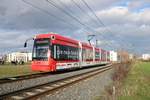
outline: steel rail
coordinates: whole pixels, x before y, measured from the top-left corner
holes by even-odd
[[[47,94],[53,93],[54,92],[65,87],[67,87],[71,85],[86,79],[99,74],[112,68],[112,67],[111,63],[110,65],[106,65],[105,67],[101,67],[98,69],[97,69],[83,73],[73,76],[62,79],[52,82],[44,84],[30,88],[17,91],[12,93],[6,94],[0,97],[0,99],[6,99],[4,100],[15,99],[20,99],[24,100],[31,99],[36,99],[43,96]]]
[[[14,82],[18,81],[31,79],[34,78],[46,76],[50,74],[49,72],[43,72],[41,73],[37,73],[25,75],[15,76],[3,78],[0,79],[0,85],[2,84],[11,83],[9,82]]]
[[[71,69],[73,70],[69,69],[64,70],[53,72],[44,72],[31,74],[16,76],[15,76],[3,78],[0,79],[0,85],[3,84],[14,82],[22,81],[23,80],[27,80],[35,78],[44,77],[46,76],[58,74],[71,72],[74,71],[83,70],[81,69],[91,68],[91,66],[86,66],[88,67],[77,68]],[[92,65],[94,67],[101,66],[103,65]]]

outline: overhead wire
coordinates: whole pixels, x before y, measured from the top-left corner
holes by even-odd
[[[93,19],[93,17],[89,15],[90,14],[86,12],[75,0],[71,0],[74,5],[80,9],[80,12],[81,10],[84,14],[85,12],[85,16],[86,15],[94,21],[92,22],[95,22],[95,25],[100,26],[95,19]],[[101,37],[105,38],[104,35],[103,37],[101,33]],[[108,42],[106,43],[110,45]],[[96,38],[98,37],[94,37]],[[97,33],[97,32],[96,31],[96,33]],[[96,34],[95,33],[95,35],[96,35]],[[97,40],[98,39],[96,39],[96,40]]]
[[[46,0],[50,5],[56,8],[61,11],[65,14],[67,15],[76,21],[87,29],[87,28],[93,31],[94,32],[99,33],[101,32],[97,32],[93,29],[87,25],[83,23],[74,16],[69,13],[65,10],[60,7],[61,6],[56,5],[56,3],[51,0]]]
[[[106,26],[103,22],[102,20],[101,22],[101,20],[96,14],[93,10],[88,4],[85,0],[81,0],[85,6],[89,9],[91,13],[95,16],[96,20],[98,20],[99,24],[97,25],[101,27],[102,24],[105,28],[105,30],[109,31],[107,33],[111,34],[110,38],[111,36],[111,38],[115,36],[112,34],[110,33],[112,33]],[[99,34],[99,35],[103,35],[101,34]],[[75,0],[70,0],[73,1]],[[81,8],[81,7],[80,6],[80,8]],[[97,35],[98,35],[98,34],[97,34]]]
[[[61,8],[62,9],[67,12],[67,13],[71,15],[71,14],[69,13],[70,11],[73,14],[73,11],[66,4],[64,4],[64,2],[61,1],[61,0],[56,1],[59,2],[61,4],[61,6],[64,6],[65,7],[65,9],[67,9],[69,12],[66,11],[66,10],[63,9],[63,8]],[[72,18],[71,16],[68,16]],[[76,16],[73,17],[76,18]],[[56,5],[55,3],[54,3]],[[61,10],[59,9],[59,10]],[[81,21],[79,20],[81,22]],[[81,25],[83,25],[81,24]],[[55,8],[56,8],[56,7]],[[59,8],[60,8],[60,7]],[[66,13],[65,13],[66,14]],[[73,15],[72,15],[73,16]],[[76,20],[75,20],[76,21]],[[85,27],[85,26],[84,26]],[[87,28],[87,27],[86,27]],[[88,31],[87,32],[88,32]]]
[[[58,0],[59,3],[66,8],[69,12],[73,14],[73,12],[68,6],[64,4],[65,3],[60,0]],[[74,14],[74,17],[78,17],[79,19],[79,16],[75,16]],[[85,11],[81,8],[79,8],[83,10],[81,11]],[[90,15],[89,17],[91,17]],[[62,9],[63,9],[63,8],[62,7]],[[80,21],[81,21],[81,20],[80,19]],[[92,26],[92,28],[93,28],[93,27]],[[93,30],[92,29],[92,31],[93,31]]]
[[[34,8],[38,9],[39,11],[43,12],[48,15],[54,17],[52,18],[58,19],[63,22],[67,24],[69,24],[69,28],[71,24],[71,26],[77,27],[76,26],[70,23],[66,22],[66,20],[62,19],[62,18],[55,15],[49,12],[48,11],[41,8],[37,6],[32,4],[33,3],[27,2],[29,1],[22,0],[23,2],[29,5]]]
[[[109,33],[110,34],[112,34],[111,36],[113,36],[111,38],[115,36],[115,34],[114,36],[112,33],[106,26],[103,22],[96,14],[94,11],[88,4],[85,0],[81,0],[91,12],[95,17],[98,21],[99,23],[100,24],[104,26]],[[125,40],[124,42],[126,42]],[[122,39],[122,41],[123,41],[123,40]],[[124,45],[124,44],[123,43],[123,45]],[[126,45],[125,44],[125,46],[126,46]]]
[[[66,22],[66,20],[62,19],[62,18],[55,15],[37,6],[27,1],[23,0],[22,0],[24,3],[29,5],[34,8],[39,10],[39,11],[43,12],[48,15],[54,17],[54,18],[63,22],[69,25],[69,27],[73,28],[72,27],[82,28],[80,27],[75,25],[70,23],[71,22]],[[84,32],[88,32],[88,31],[84,29],[85,30],[81,30]]]
[[[83,23],[77,18],[71,14],[69,13],[65,10],[55,4],[56,3],[51,0],[46,0],[50,5],[56,8],[61,11],[65,14],[72,18],[73,19],[81,25],[85,27],[86,28],[91,29],[89,30],[93,30],[92,28],[87,25]],[[96,30],[94,30],[94,31],[95,31]]]
[[[55,19],[59,19],[60,20],[67,24],[70,24],[72,26],[76,26],[70,23],[66,23],[67,22],[63,19],[45,10],[39,7],[34,5],[31,3],[24,0],[22,0],[23,2],[33,7],[34,8],[35,8],[49,15],[54,17]],[[82,23],[77,19],[76,18],[65,11],[65,13],[72,17],[73,18],[77,21],[82,25],[88,28],[89,28],[89,27]],[[63,11],[64,11],[64,10],[63,9]]]
[[[99,23],[105,27],[107,26],[102,22],[104,21],[101,21],[101,20],[96,14],[94,11],[88,4],[85,0],[81,0],[92,13],[98,21]],[[108,33],[109,32],[111,31],[107,29]]]
[[[96,18],[98,20],[99,24],[100,26],[100,24],[104,26],[109,33],[110,35],[112,33],[106,26],[103,22],[96,14],[93,10],[88,4],[85,0],[82,0],[82,1],[86,6],[92,13]],[[83,12],[85,12],[84,9],[82,9],[74,0],[70,0]],[[113,44],[110,42],[109,43],[107,42],[108,45],[113,46],[109,44]],[[88,13],[87,14],[88,16],[93,19]],[[98,33],[100,32],[98,32],[94,30],[94,32]],[[111,37],[115,36],[116,35],[111,35]],[[102,33],[101,36],[102,38]],[[103,35],[103,37],[104,37],[104,36]],[[123,45],[124,45],[124,44],[123,43]],[[126,45],[125,44],[125,46],[126,46]]]
[[[76,27],[74,24],[68,23],[63,19],[59,17],[58,17],[55,15],[47,11],[47,10],[45,10],[35,5],[33,5],[33,4],[24,0],[22,0],[23,2],[33,7],[33,8],[35,8],[51,16],[53,16],[55,19],[58,19],[67,24],[71,25],[71,26],[75,26]],[[81,25],[86,26],[86,28],[89,28],[89,27],[86,26],[85,24],[83,24],[82,22],[80,22]],[[74,16],[73,18],[77,19]],[[88,32],[87,30],[83,30],[85,31]],[[78,21],[79,22],[79,20]],[[90,28],[92,30],[92,29]],[[69,14],[70,15],[70,14]],[[82,23],[82,24],[81,23]]]
[[[56,5],[56,3],[51,0],[45,0],[54,7],[61,11],[76,21],[80,24],[89,29],[96,32],[97,34],[98,32],[97,32],[93,29],[90,27],[92,26],[88,27],[90,26],[83,23],[77,18],[73,15],[68,12],[62,8],[60,6]],[[67,8],[71,13],[72,11],[62,2],[60,1],[62,0],[58,0],[61,4]],[[99,32],[99,33],[100,33],[101,32]]]
[[[73,2],[71,3],[75,3],[73,4],[81,10],[79,11],[83,11],[82,12],[86,14],[84,15],[86,15],[94,21],[92,22],[96,22],[94,23],[98,26],[100,26],[95,19],[93,19],[93,17],[89,15],[90,14],[86,12],[78,3],[73,0],[70,0]],[[102,32],[100,36],[104,38],[106,37],[102,36]],[[101,32],[95,32],[99,34]],[[95,30],[94,29],[94,31],[95,31]],[[96,34],[95,33],[95,35],[96,35]]]
[[[75,0],[71,0],[72,3],[78,8],[79,8],[79,9],[82,13],[86,13],[84,14],[86,15],[90,18],[92,19],[95,24],[95,25],[99,25],[98,24],[96,20],[95,21],[91,15],[90,17],[90,14],[85,11]]]
[[[65,3],[60,0],[57,0],[57,2],[58,2],[63,6],[69,11],[72,13],[72,11]]]

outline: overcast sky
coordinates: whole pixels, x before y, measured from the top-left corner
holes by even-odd
[[[94,43],[95,39],[99,40],[99,46],[106,49],[110,50],[125,49],[139,54],[146,53],[150,53],[150,0],[84,0],[90,7],[98,17],[102,21],[104,25],[99,22],[94,15],[87,7],[82,0],[48,0],[53,2],[57,7],[61,8],[61,10],[56,8],[44,0],[23,0],[27,2],[26,3],[21,0],[1,0],[0,7],[0,54],[9,52],[27,50],[23,48],[24,41],[29,38],[35,36],[36,34],[43,33],[54,32],[66,36],[82,41],[87,41],[87,35],[94,34],[95,36],[92,42]],[[72,18],[64,13],[65,11],[74,18]],[[32,6],[28,4],[27,3],[33,4]],[[31,49],[31,43],[29,47]],[[41,10],[37,9],[40,8]]]

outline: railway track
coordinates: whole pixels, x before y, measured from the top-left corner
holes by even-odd
[[[2,84],[11,83],[9,82],[14,82],[18,81],[31,79],[34,78],[46,76],[50,74],[49,72],[41,72],[43,73],[39,73],[26,75],[17,76],[4,78],[0,79],[0,85]]]
[[[29,80],[30,79],[42,77],[51,75],[65,73],[63,72],[65,71],[60,71],[56,72],[44,72],[32,74],[18,76],[10,77],[8,77],[0,79],[0,85],[3,84],[15,82],[23,80]],[[65,72],[66,73],[67,72],[76,71],[84,69],[87,69],[85,68],[79,68],[81,69],[69,70]],[[86,67],[89,68],[91,67]]]
[[[6,94],[1,96],[0,99],[8,100],[12,99],[11,100],[15,99],[13,100],[23,99],[21,100],[32,99],[36,99],[47,94],[53,93],[54,92],[62,88],[69,86],[78,82],[86,79],[101,73],[108,70],[112,68],[112,65],[106,65],[105,67],[101,67],[97,69],[87,72],[83,73],[73,76],[58,80],[53,82],[48,82],[50,83],[43,84],[29,88],[25,89],[10,93]]]

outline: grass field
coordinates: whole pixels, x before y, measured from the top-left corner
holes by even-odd
[[[23,75],[35,73],[38,73],[36,72],[32,72],[30,65],[31,64],[19,65],[15,65],[7,64],[5,65],[0,65],[0,78],[9,77]]]
[[[150,100],[150,62],[138,62],[134,64],[132,68],[128,74],[127,78],[123,81],[123,87],[122,85],[120,96],[119,95],[118,100]]]

